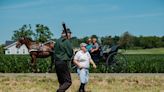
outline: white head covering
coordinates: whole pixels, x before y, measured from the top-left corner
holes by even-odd
[[[87,44],[86,43],[82,43],[81,42],[80,47],[87,46]]]

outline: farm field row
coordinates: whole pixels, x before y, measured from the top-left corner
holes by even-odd
[[[103,73],[105,74],[97,73],[90,73],[90,77],[89,82],[86,87],[87,92],[164,92],[164,74],[154,73],[130,73]],[[0,73],[0,84],[1,82],[0,88],[0,92],[55,92],[59,85],[55,73]],[[68,90],[67,92],[77,92],[79,85],[79,80],[77,74],[73,73],[72,74],[72,82],[73,82],[71,86]]]

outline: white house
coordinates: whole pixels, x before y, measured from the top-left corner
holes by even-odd
[[[5,45],[4,49],[5,47],[5,53],[6,55],[11,54],[29,54],[27,47],[23,44],[20,48],[16,48],[16,42],[12,41],[6,41]]]

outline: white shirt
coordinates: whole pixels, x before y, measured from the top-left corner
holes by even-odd
[[[81,66],[85,68],[89,68],[89,66],[91,57],[88,51],[84,53],[81,49],[80,51],[77,52],[74,57],[74,60],[78,60],[76,61],[80,63],[80,65],[83,65]]]

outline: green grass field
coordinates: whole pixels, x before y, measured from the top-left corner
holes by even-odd
[[[110,74],[90,74],[90,78],[89,82],[86,87],[87,92],[164,92],[164,74],[112,74],[108,73]],[[22,74],[24,73],[16,74],[9,74],[1,73],[0,76],[0,92],[56,92],[56,90],[58,87],[58,82],[56,76],[57,75],[53,73],[53,74],[42,73],[38,74]],[[67,92],[77,92],[80,82],[79,84],[79,80],[77,74],[72,74],[72,79],[73,83]]]
[[[164,54],[164,48],[154,48],[150,49],[145,49],[131,50],[125,50],[127,51],[122,50],[123,53],[126,54]]]

